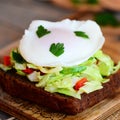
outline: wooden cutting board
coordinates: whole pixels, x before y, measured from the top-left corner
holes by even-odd
[[[12,115],[21,120],[74,120],[103,120],[105,119],[116,111],[120,110],[120,92],[118,91],[115,97],[106,99],[94,106],[88,109],[87,109],[83,112],[73,116],[60,113],[56,113],[49,110],[45,108],[41,107],[37,105],[21,99],[17,98],[11,96],[6,93],[0,88],[0,110],[4,111]],[[106,39],[105,46],[104,44],[103,50],[113,58],[116,63],[119,59],[120,61],[120,42],[115,35],[108,35],[110,36],[105,35]],[[2,57],[4,55],[8,54],[8,50],[9,52],[10,50],[18,45],[18,42],[15,42],[1,50],[0,51],[0,57]],[[120,116],[118,116],[119,118],[117,119],[116,117],[116,120],[119,120]]]
[[[4,111],[12,115],[21,120],[103,120],[112,114],[116,111],[120,109],[120,94],[116,94],[116,97],[112,98],[106,99],[94,106],[88,109],[83,112],[73,116],[60,113],[58,113],[52,112],[45,108],[43,108],[27,101],[22,100],[17,98],[12,97],[4,92],[0,89],[0,110]],[[120,119],[115,119],[118,120]]]

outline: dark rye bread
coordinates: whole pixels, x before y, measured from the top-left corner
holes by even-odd
[[[87,108],[92,106],[104,99],[108,97],[114,96],[116,91],[120,86],[120,71],[119,71],[113,75],[110,76],[110,81],[106,83],[103,84],[103,88],[89,94],[82,94],[82,96],[81,100],[71,97],[56,93],[50,93],[46,91],[45,91],[41,88],[39,88],[35,87],[35,84],[30,82],[27,78],[21,76],[17,74],[16,74],[14,70],[11,70],[7,72],[4,72],[4,71],[0,69],[0,85],[4,91],[13,96],[18,97],[23,99],[28,100],[33,102],[51,109],[52,110],[65,113],[68,114],[76,114],[80,112],[81,112]]]

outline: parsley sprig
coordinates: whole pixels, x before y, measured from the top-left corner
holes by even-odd
[[[53,54],[58,57],[59,56],[64,53],[64,44],[62,43],[55,43],[57,44],[54,43],[52,44],[51,45],[49,51]]]
[[[49,31],[46,29],[41,25],[40,25],[37,30],[36,33],[39,38],[44,36],[45,35],[50,33],[52,31]]]
[[[75,35],[79,37],[82,37],[88,39],[89,37],[85,32],[81,31],[74,31]]]
[[[21,64],[25,62],[25,61],[21,55],[19,55],[21,54],[17,52],[19,51],[12,51],[11,56],[12,54],[12,59],[18,63],[22,63]]]

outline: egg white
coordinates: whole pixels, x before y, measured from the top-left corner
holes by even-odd
[[[41,20],[36,20],[31,23],[29,28],[27,29],[29,30],[25,30],[25,33],[20,41],[19,48],[19,50],[24,59],[28,62],[38,66],[47,66],[51,67],[60,66],[72,66],[80,64],[85,61],[92,56],[93,56],[93,54],[103,46],[104,42],[104,38],[101,31],[100,27],[98,26],[96,22],[90,20],[84,21],[79,21],[66,19],[58,22],[52,22]],[[64,53],[61,55],[57,57],[50,52],[49,49],[52,43],[63,43],[64,45]],[[36,33],[37,30],[40,25],[45,26],[43,27],[50,31],[52,32],[40,38],[39,38]],[[84,37],[79,37],[74,34],[74,31],[82,31],[86,33],[89,37],[89,39],[83,38]]]

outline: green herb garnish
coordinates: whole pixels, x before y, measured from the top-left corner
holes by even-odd
[[[72,0],[70,1],[74,4],[78,4],[81,3],[81,0]]]
[[[84,3],[93,4],[97,4],[98,2],[98,0],[71,0],[72,3],[76,5],[79,4],[83,3],[86,4]]]
[[[98,2],[98,0],[87,0],[87,3],[90,4],[97,4]]]
[[[81,31],[74,31],[75,35],[79,37],[87,38],[88,40],[89,37],[85,32]]]
[[[36,33],[39,38],[44,36],[45,35],[50,33],[52,31],[49,31],[46,29],[41,25],[40,25],[37,30]]]
[[[22,63],[21,64],[25,62],[25,60],[23,58],[18,52],[12,51],[12,52],[11,56],[12,54],[12,59],[18,63]]]
[[[55,43],[57,44],[54,43],[52,44],[51,45],[49,51],[53,54],[58,57],[59,56],[64,53],[64,44],[62,43]]]
[[[94,18],[94,19],[98,24],[103,26],[110,25],[115,26],[119,26],[120,24],[119,22],[112,13],[106,12],[100,12],[102,13],[97,13]]]

